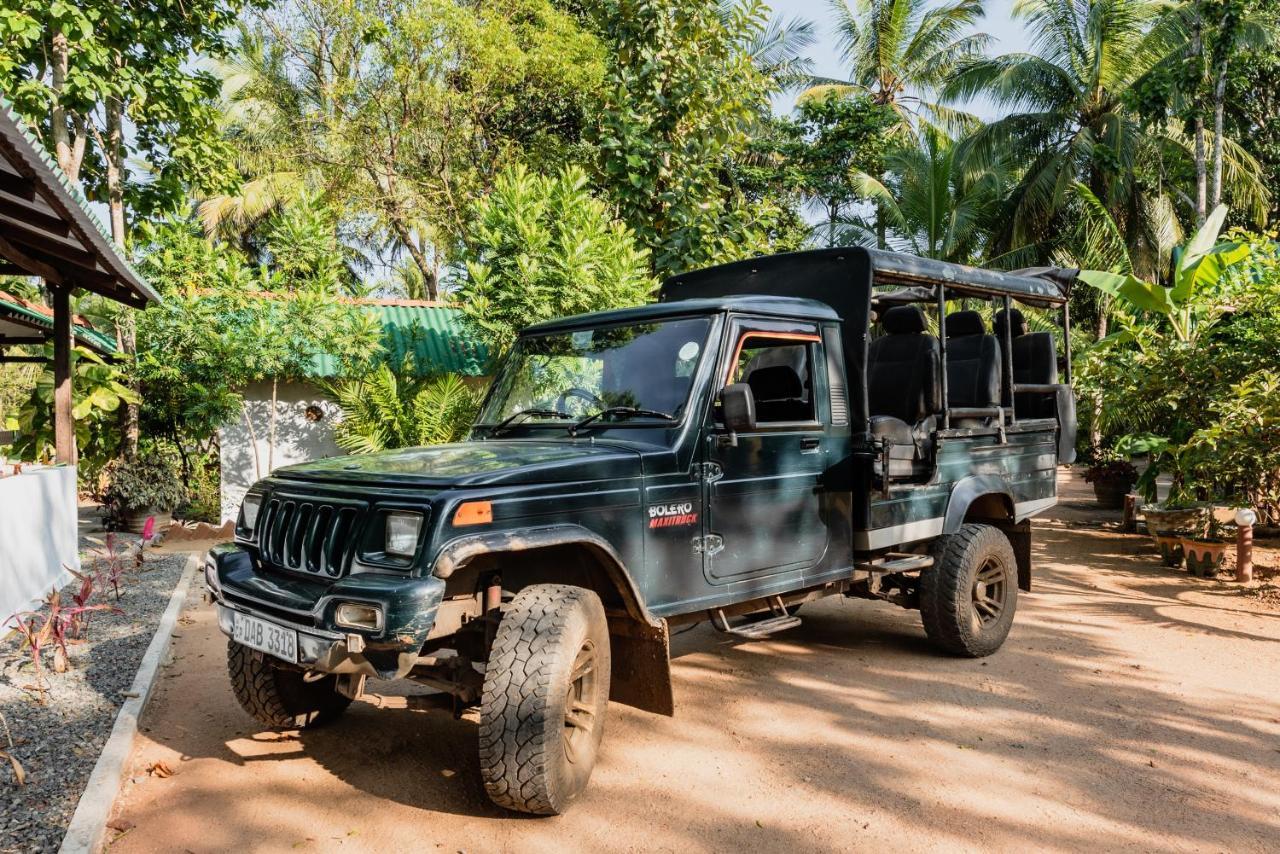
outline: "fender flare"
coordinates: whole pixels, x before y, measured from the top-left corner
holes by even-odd
[[[547,547],[574,545],[584,547],[595,556],[621,594],[630,615],[638,621],[655,628],[664,624],[650,614],[631,575],[620,556],[609,542],[591,530],[575,524],[555,524],[520,529],[516,531],[494,531],[463,535],[445,543],[434,558],[431,571],[437,578],[446,579],[480,555],[499,553],[512,553]]]
[[[948,502],[943,525],[943,534],[950,534],[959,530],[970,507],[977,500],[988,495],[998,495],[1002,497],[1010,521],[1014,520],[1014,502],[1012,492],[1005,478],[998,475],[972,475],[959,480],[953,489]]]

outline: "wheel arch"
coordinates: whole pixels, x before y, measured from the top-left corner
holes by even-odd
[[[958,481],[949,498],[943,526],[943,534],[956,533],[965,522],[974,522],[992,525],[1002,531],[1009,540],[1016,559],[1019,589],[1030,592],[1032,574],[1030,520],[1016,521],[1015,501],[1007,480],[1000,475],[973,475]]]
[[[666,621],[651,616],[624,561],[604,538],[578,525],[561,524],[503,532],[488,532],[462,536],[444,544],[432,567],[435,575],[473,589],[486,571],[501,573],[503,589],[518,590],[533,584],[560,583],[586,587],[599,595],[606,608],[612,652],[612,700],[666,716],[674,715],[674,697],[669,664],[669,635]]]

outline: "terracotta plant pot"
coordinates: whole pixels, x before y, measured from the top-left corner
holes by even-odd
[[[146,521],[150,516],[155,518],[155,532],[166,531],[172,520],[172,515],[170,511],[160,511],[147,508],[143,509],[124,511],[120,521],[124,531],[139,534],[143,531]]]
[[[1121,509],[1124,505],[1124,497],[1132,489],[1134,482],[1131,478],[1112,478],[1093,481],[1092,486],[1098,505],[1103,509]]]
[[[1154,538],[1164,566],[1176,568],[1181,566],[1185,555],[1182,538],[1177,535],[1158,534]]]
[[[1188,570],[1193,576],[1207,578],[1215,577],[1222,565],[1228,543],[1220,540],[1211,540],[1196,538],[1182,538],[1182,545]]]

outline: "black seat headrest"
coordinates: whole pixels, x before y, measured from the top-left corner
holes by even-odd
[[[975,311],[958,311],[946,315],[946,332],[948,338],[975,335],[982,335],[987,334],[981,315]]]
[[[1011,309],[1007,311],[1001,310],[995,314],[993,322],[993,331],[1000,339],[1004,340],[1006,325],[1011,324],[1011,335],[1016,338],[1029,332],[1029,326],[1022,312],[1016,309]]]
[[[771,401],[804,398],[804,387],[799,375],[790,365],[776,365],[753,370],[746,379],[756,401]]]
[[[881,323],[884,330],[891,334],[908,334],[923,333],[927,328],[926,318],[922,310],[916,305],[893,306],[886,310],[881,317]]]

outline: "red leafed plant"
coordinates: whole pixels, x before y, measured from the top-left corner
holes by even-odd
[[[30,651],[37,691],[44,691],[42,653],[48,647],[53,646],[53,668],[55,672],[64,672],[69,666],[68,642],[79,638],[84,630],[86,616],[95,611],[118,610],[105,603],[87,603],[88,596],[78,593],[72,602],[83,599],[85,604],[64,605],[59,591],[52,591],[47,598],[43,609],[36,611],[24,611],[14,615],[7,621],[15,623],[14,633],[22,637],[22,646]]]

